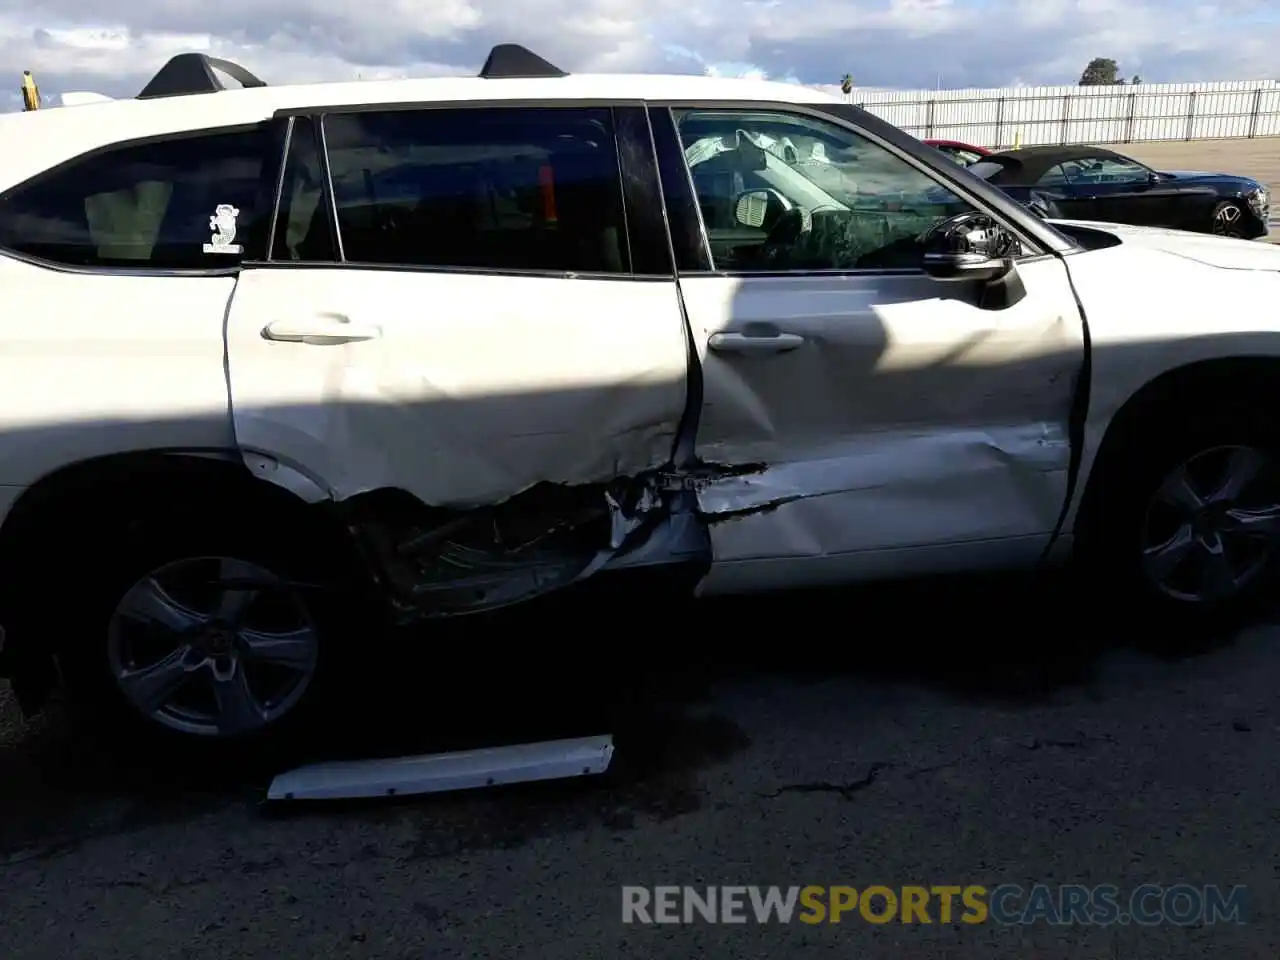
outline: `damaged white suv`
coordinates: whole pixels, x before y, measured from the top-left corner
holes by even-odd
[[[688,570],[703,595],[1033,563],[1083,552],[1131,597],[1178,617],[1242,605],[1263,580],[1280,520],[1280,438],[1271,409],[1280,375],[1280,248],[1192,234],[1045,221],[911,137],[860,110],[800,86],[702,77],[568,76],[520,47],[496,47],[480,77],[268,88],[237,65],[188,54],[170,61],[138,98],[2,117],[0,165],[0,620],[8,634],[0,665],[26,708],[35,708],[58,676],[113,711],[195,739],[239,738],[288,726],[371,634],[350,616],[447,617],[517,603],[605,571]]]

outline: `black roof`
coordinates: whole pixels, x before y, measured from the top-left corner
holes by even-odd
[[[988,182],[1011,183],[1035,183],[1053,166],[1065,162],[1088,159],[1111,159],[1132,163],[1131,159],[1106,148],[1084,144],[1063,146],[1053,145],[1034,146],[1013,150],[1001,151],[981,159],[1001,164],[1005,169]]]

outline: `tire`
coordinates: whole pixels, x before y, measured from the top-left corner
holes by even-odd
[[[1125,629],[1142,632],[1142,644],[1172,651],[1193,648],[1228,638],[1254,615],[1271,594],[1280,542],[1280,432],[1255,408],[1240,406],[1217,410],[1213,415],[1185,418],[1159,411],[1138,429],[1130,427],[1097,467],[1078,531],[1079,555],[1093,584],[1108,601],[1101,609],[1108,614],[1121,604],[1138,618],[1125,623]],[[1228,475],[1242,480],[1249,470],[1253,479],[1246,483],[1226,486]],[[1186,479],[1194,499],[1182,490],[1178,480]]]
[[[1234,238],[1244,238],[1245,211],[1239,204],[1233,201],[1222,201],[1215,206],[1211,214],[1209,232],[1215,235]]]
[[[156,518],[134,525],[129,534],[111,538],[106,557],[79,580],[90,587],[64,619],[66,639],[59,656],[74,706],[91,711],[90,719],[126,733],[123,747],[164,739],[207,757],[213,753],[238,758],[252,750],[297,743],[334,698],[335,679],[344,675],[344,633],[350,618],[342,598],[331,592],[339,567],[321,540],[305,530],[231,512],[221,515]],[[242,581],[251,591],[217,587],[218,578]]]

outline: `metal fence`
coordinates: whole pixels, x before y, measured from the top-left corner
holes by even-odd
[[[855,90],[848,99],[919,138],[953,139],[989,147],[1024,145],[1244,138],[1280,136],[1280,81],[1258,81],[1091,87],[1074,86],[924,91]]]

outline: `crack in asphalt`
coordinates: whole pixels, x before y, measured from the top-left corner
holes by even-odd
[[[772,793],[761,795],[763,799],[774,799],[786,793],[836,793],[846,800],[852,799],[853,794],[871,786],[876,780],[881,772],[892,767],[890,763],[877,761],[871,764],[863,778],[842,784],[822,781],[816,782],[785,785]]]

